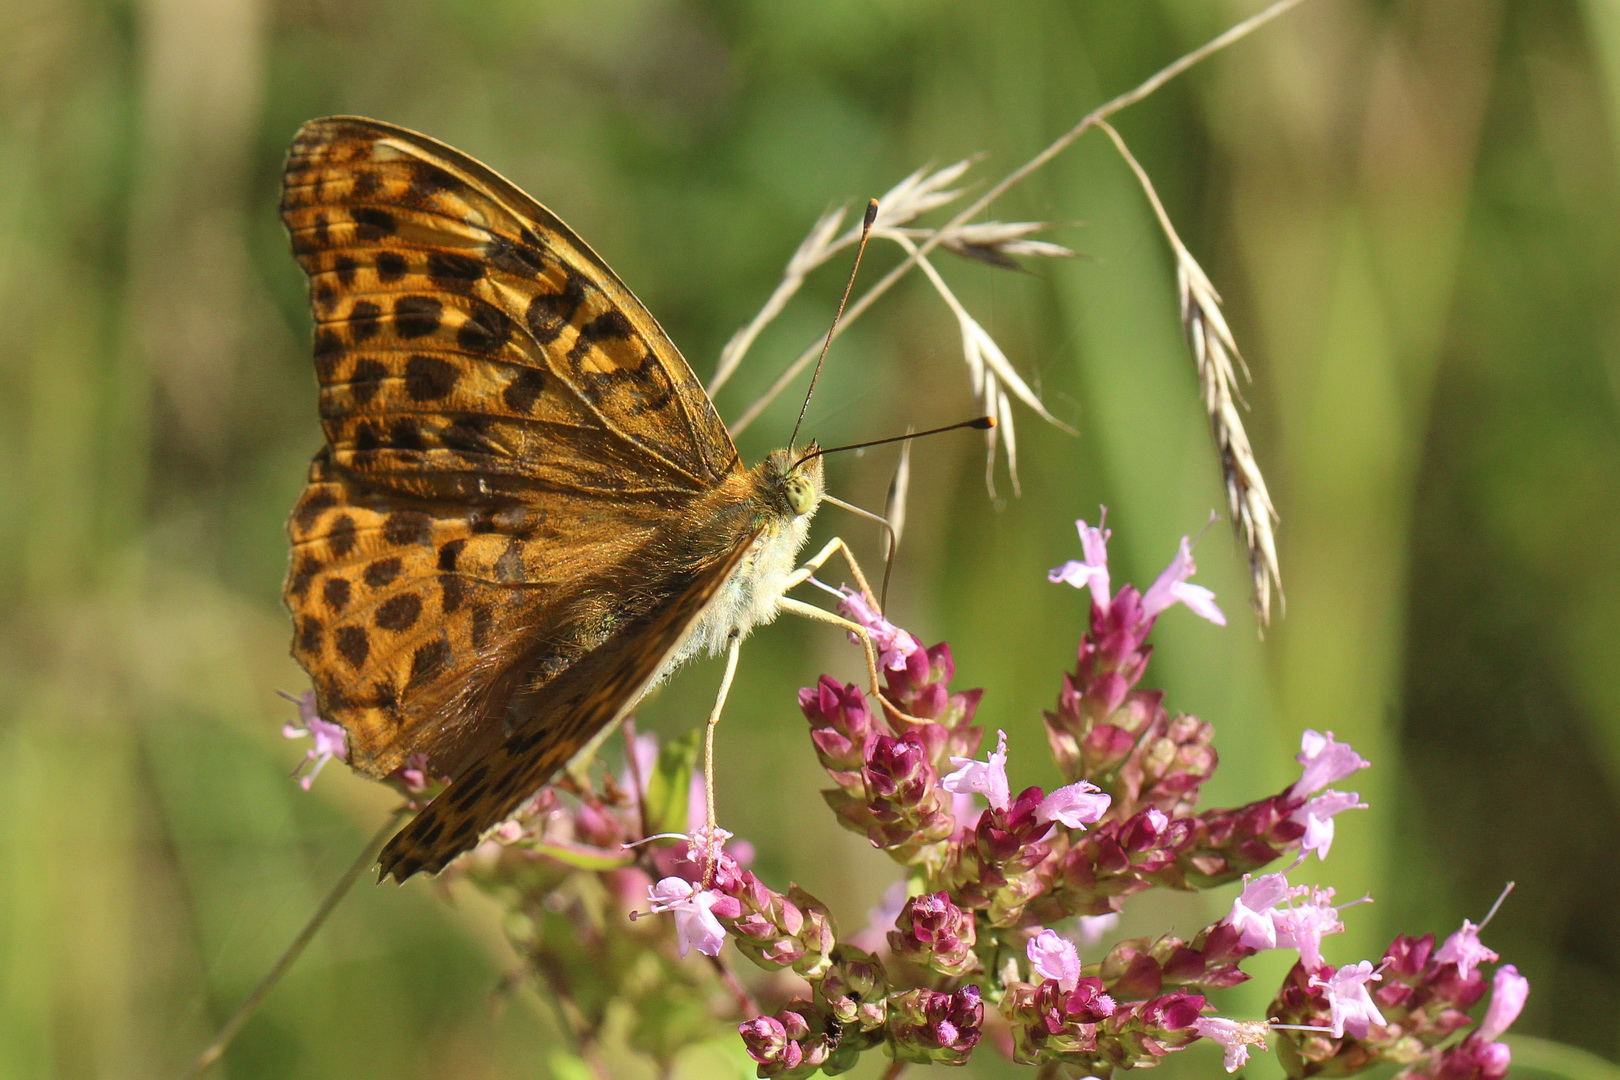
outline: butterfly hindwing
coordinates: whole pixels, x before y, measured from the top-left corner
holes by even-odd
[[[380,859],[381,873],[401,881],[420,870],[438,871],[510,814],[602,728],[621,719],[662,672],[682,640],[753,544],[760,530],[742,534],[726,555],[675,581],[672,601],[620,623],[603,643],[546,684],[524,722],[495,749],[458,777],[383,849]]]

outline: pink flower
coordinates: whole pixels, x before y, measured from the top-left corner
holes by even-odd
[[[1335,833],[1333,817],[1347,809],[1366,808],[1367,804],[1360,803],[1358,794],[1329,790],[1309,800],[1290,815],[1291,821],[1304,825],[1305,831],[1301,841],[1302,853],[1315,852],[1319,859],[1325,859],[1331,846]]]
[[[955,835],[959,837],[975,829],[984,811],[978,807],[971,792],[952,792],[950,811],[956,824]]]
[[[1111,796],[1101,792],[1097,786],[1085,780],[1058,789],[1045,796],[1036,810],[1036,819],[1041,822],[1057,821],[1070,828],[1083,829],[1085,825],[1099,821],[1107,811],[1111,803]]]
[[[1106,546],[1111,533],[1100,525],[1094,529],[1083,520],[1078,520],[1076,524],[1079,532],[1084,557],[1083,561],[1069,561],[1049,571],[1048,578],[1051,583],[1065,582],[1077,588],[1089,588],[1094,608],[1100,613],[1107,612],[1111,598]],[[1105,508],[1101,517],[1106,518]]]
[[[1289,790],[1290,797],[1297,798],[1308,796],[1348,776],[1370,764],[1352,749],[1349,744],[1336,741],[1332,732],[1320,733],[1308,729],[1302,734],[1301,749],[1295,760],[1303,766],[1302,776]]]
[[[940,782],[946,790],[957,794],[978,793],[984,795],[993,809],[1006,811],[1011,803],[1009,784],[1006,772],[1006,734],[999,730],[997,748],[985,761],[952,756],[950,762],[957,768]]]
[[[844,586],[839,589],[842,598],[838,606],[839,613],[866,628],[879,654],[879,663],[885,669],[895,671],[906,670],[907,659],[922,648],[917,639],[908,632],[897,627],[877,612],[862,593]],[[859,637],[851,632],[852,642],[859,643]]]
[[[315,694],[311,689],[296,698],[285,694],[281,695],[298,706],[300,717],[299,724],[285,723],[281,734],[290,739],[308,736],[313,739],[313,746],[306,752],[306,756],[293,771],[292,775],[299,778],[299,786],[307,791],[326,762],[333,758],[347,760],[346,732],[341,726],[324,720],[316,712]],[[313,762],[307,773],[302,771]]]
[[[1187,580],[1195,571],[1189,538],[1184,536],[1177,554],[1142,597],[1143,619],[1150,620],[1178,602],[1186,605],[1196,614],[1220,626],[1226,625],[1225,616],[1214,602],[1214,593],[1206,588],[1189,584]]]
[[[1331,889],[1310,890],[1310,899],[1304,903],[1271,911],[1271,919],[1275,930],[1277,947],[1297,949],[1305,968],[1313,971],[1323,965],[1320,943],[1322,938],[1329,934],[1343,932],[1344,926],[1331,902],[1335,892]],[[1296,894],[1307,890],[1300,888]]]
[[[1193,1028],[1198,1035],[1207,1038],[1223,1047],[1224,1055],[1223,1066],[1228,1073],[1235,1072],[1247,1062],[1251,1045],[1266,1049],[1265,1037],[1269,1026],[1264,1022],[1241,1022],[1218,1017],[1203,1017],[1194,1022]]]
[[[397,779],[404,787],[409,794],[416,795],[424,793],[432,779],[428,773],[428,759],[425,753],[416,753],[409,756],[402,765],[391,774],[390,778]]]
[[[1434,958],[1437,962],[1444,963],[1448,962],[1456,964],[1462,977],[1467,978],[1480,963],[1498,961],[1499,955],[1483,945],[1478,938],[1479,927],[1465,919],[1462,927],[1448,938],[1436,952]]]
[[[1382,978],[1370,962],[1365,960],[1353,965],[1346,965],[1338,969],[1325,979],[1315,976],[1311,977],[1311,985],[1323,989],[1329,1001],[1331,1017],[1331,1033],[1334,1038],[1341,1038],[1347,1032],[1357,1039],[1366,1038],[1370,1024],[1384,1025],[1385,1021],[1369,994],[1365,984]]]
[[[1485,1042],[1496,1042],[1511,1024],[1517,1019],[1527,999],[1529,991],[1529,980],[1521,975],[1514,965],[1505,965],[1495,972],[1493,983],[1493,995],[1484,1017],[1479,1026],[1469,1038]]]
[[[1073,991],[1078,984],[1081,967],[1077,949],[1074,943],[1049,929],[1043,929],[1040,934],[1028,943],[1026,952],[1034,972],[1042,978],[1056,980],[1060,989],[1066,993]]]
[[[692,949],[709,956],[717,956],[724,941],[725,932],[712,910],[716,904],[729,899],[717,891],[701,889],[683,878],[670,876],[649,887],[649,899],[653,913],[672,912],[675,918],[680,955],[684,957]]]
[[[1239,932],[1241,946],[1257,950],[1277,948],[1276,928],[1272,918],[1272,908],[1295,893],[1283,873],[1271,873],[1252,878],[1245,876],[1245,887],[1236,899],[1224,921]]]

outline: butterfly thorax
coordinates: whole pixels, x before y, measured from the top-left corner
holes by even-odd
[[[775,618],[790,575],[793,571],[824,489],[821,455],[803,459],[816,449],[813,443],[809,450],[773,452],[753,470],[737,472],[703,501],[706,505],[693,518],[694,531],[703,535],[698,545],[758,532],[737,566],[687,635],[659,678],[694,656],[722,652],[732,634],[740,637]]]

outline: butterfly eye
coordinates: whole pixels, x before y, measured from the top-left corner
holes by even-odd
[[[802,475],[794,475],[787,479],[784,490],[788,503],[796,516],[803,516],[814,510],[817,502],[813,486],[808,478]]]

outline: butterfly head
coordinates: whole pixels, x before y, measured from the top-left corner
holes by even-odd
[[[783,520],[792,521],[803,519],[806,523],[818,507],[824,491],[824,475],[822,454],[818,445],[812,442],[807,448],[778,450],[768,455],[759,470],[761,486],[773,512]]]

